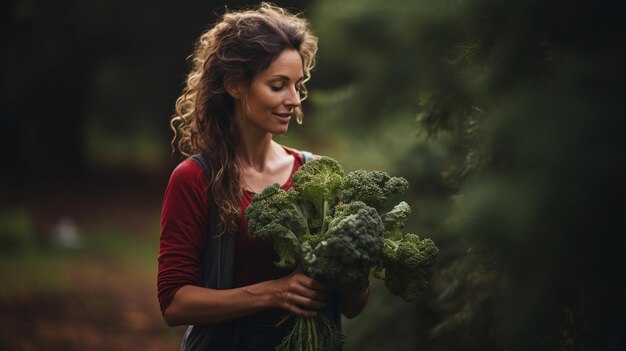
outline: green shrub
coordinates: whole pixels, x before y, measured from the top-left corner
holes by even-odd
[[[0,254],[23,254],[33,249],[35,241],[32,220],[28,212],[23,209],[12,209],[0,213]]]

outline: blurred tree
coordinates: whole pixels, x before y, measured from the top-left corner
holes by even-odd
[[[82,114],[85,97],[85,87],[88,81],[89,60],[80,58],[85,54],[80,38],[72,23],[76,15],[67,1],[55,4],[39,3],[32,1],[16,1],[5,12],[6,20],[3,25],[2,45],[4,53],[0,62],[5,69],[2,81],[2,123],[9,128],[2,128],[2,145],[5,150],[17,150],[9,153],[5,163],[12,166],[5,169],[17,176],[24,176],[24,169],[33,173],[43,171],[47,174],[53,174],[60,171],[81,169],[84,165],[83,150],[81,146]]]
[[[0,63],[5,70],[0,83],[0,116],[3,127],[0,131],[0,146],[9,152],[3,163],[9,165],[1,176],[24,182],[41,179],[43,173],[47,179],[60,178],[75,180],[91,168],[97,168],[110,161],[114,167],[141,167],[142,158],[155,157],[162,164],[169,154],[168,142],[171,136],[168,123],[177,95],[181,89],[187,69],[185,59],[191,52],[196,39],[226,8],[224,2],[208,1],[173,2],[140,0],[131,2],[94,0],[90,1],[65,0],[50,2],[35,0],[3,1],[0,44],[4,48]],[[307,1],[277,1],[282,6],[301,11],[307,7]],[[258,4],[250,1],[228,1],[230,9]]]
[[[439,301],[422,301],[433,312],[425,326],[416,326],[420,348],[453,350],[484,349],[599,349],[616,350],[625,348],[622,295],[626,292],[623,272],[625,240],[624,163],[619,152],[624,149],[624,105],[623,101],[624,53],[622,41],[626,31],[621,4],[608,1],[527,1],[514,3],[493,0],[449,1],[367,1],[319,2],[314,16],[320,37],[320,66],[328,78],[324,87],[341,97],[319,105],[319,114],[332,114],[362,137],[385,128],[394,118],[418,118],[420,131],[439,144],[442,136],[453,139],[438,164],[456,163],[441,172],[445,186],[438,196],[454,194],[455,204],[437,229],[443,254],[440,271],[432,282]],[[423,158],[423,150],[418,150],[406,160]],[[432,339],[426,343],[426,329]]]

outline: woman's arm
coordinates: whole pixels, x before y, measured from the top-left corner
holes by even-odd
[[[367,287],[361,292],[356,293],[348,291],[340,291],[339,293],[341,312],[345,317],[351,319],[357,316],[361,313],[365,306],[369,298],[371,286],[370,282]]]
[[[164,318],[169,325],[198,324],[213,323],[233,319],[269,308],[279,308],[298,315],[309,317],[316,314],[311,309],[323,307],[328,287],[323,284],[296,272],[282,278],[235,289],[221,290],[210,289],[198,286],[200,279],[200,253],[206,244],[207,228],[209,224],[209,202],[204,194],[207,185],[203,171],[195,162],[188,160],[181,163],[173,172],[164,196],[161,224],[162,228],[159,246],[158,289],[159,300]]]
[[[312,310],[324,308],[328,288],[327,286],[298,272],[295,272],[285,277],[244,287],[226,290],[219,290],[209,289],[192,285],[185,285],[178,290],[171,302],[164,312],[164,318],[168,325],[172,326],[183,325],[198,325],[216,323],[241,317],[264,309],[273,308],[283,309],[295,315],[305,317],[313,317],[318,313]]]

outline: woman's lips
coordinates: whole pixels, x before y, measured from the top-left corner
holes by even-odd
[[[285,123],[289,122],[293,114],[291,113],[273,113],[274,116],[282,122]]]

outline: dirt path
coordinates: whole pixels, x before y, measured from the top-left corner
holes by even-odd
[[[35,292],[13,296],[4,296],[0,301],[0,350],[57,350],[61,351],[86,350],[114,350],[118,351],[131,350],[179,350],[183,328],[170,328],[165,325],[160,315],[153,281],[142,271],[113,262],[95,261],[72,266],[66,273],[73,289],[59,293],[39,293]]]
[[[103,233],[93,228],[101,228],[119,237],[112,243],[123,248],[101,248],[90,246],[86,252],[79,252],[48,261],[38,255],[36,250],[28,256],[0,257],[0,281],[7,283],[18,281],[27,282],[16,289],[0,287],[0,350],[15,351],[41,350],[56,351],[102,350],[107,351],[144,350],[159,351],[179,350],[184,328],[171,328],[166,326],[160,314],[156,293],[156,257],[146,257],[146,252],[152,250],[158,238],[158,222],[162,195],[167,181],[165,175],[149,176],[116,173],[102,174],[83,183],[33,184],[25,189],[6,189],[0,202],[0,209],[22,208],[27,210],[33,224],[36,238],[42,244],[49,243],[51,228],[64,216],[70,216],[84,235]],[[61,282],[58,288],[46,283],[30,284],[34,279],[48,278]],[[137,238],[151,244],[147,250],[132,246]],[[114,251],[127,250],[120,254]]]

